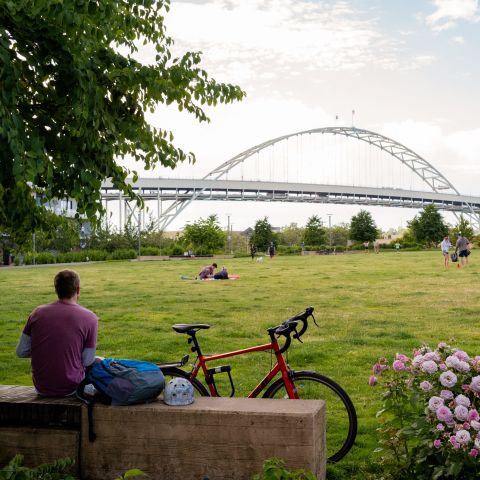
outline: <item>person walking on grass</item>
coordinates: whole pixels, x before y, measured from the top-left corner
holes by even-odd
[[[452,246],[450,241],[449,236],[445,236],[440,245],[441,250],[444,258],[444,266],[447,270],[449,267],[449,250]]]
[[[461,265],[464,266],[464,265],[468,265],[468,257],[470,254],[470,252],[468,248],[469,244],[469,240],[461,234],[460,232],[457,241],[455,250],[456,254],[458,251],[458,256],[461,260]]]
[[[77,387],[84,378],[86,368],[95,361],[96,346],[98,326],[98,318],[94,313],[78,304],[78,300],[80,296],[80,278],[77,272],[70,270],[62,270],[55,276],[54,285],[58,298],[55,302],[37,307],[30,315],[21,335],[19,343],[16,348],[17,356],[23,358],[31,358],[32,376],[33,383],[38,394],[49,397],[66,397],[74,394]]]

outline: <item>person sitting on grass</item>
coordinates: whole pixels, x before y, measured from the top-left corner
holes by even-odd
[[[207,266],[203,268],[201,272],[198,275],[198,279],[202,280],[213,277],[214,271],[217,267],[217,263],[212,263],[212,265]]]
[[[217,280],[226,280],[230,277],[228,277],[228,273],[225,266],[224,268],[223,266],[222,270],[214,275],[213,278]]]
[[[62,397],[69,396],[75,393],[77,387],[84,378],[86,368],[95,361],[96,346],[98,325],[98,318],[94,313],[78,304],[78,300],[80,296],[80,278],[77,272],[70,270],[64,270],[57,273],[54,280],[54,285],[58,298],[55,302],[37,307],[30,315],[21,335],[19,343],[16,348],[17,357],[26,358],[31,357],[32,377],[35,388],[40,395],[50,397]]]

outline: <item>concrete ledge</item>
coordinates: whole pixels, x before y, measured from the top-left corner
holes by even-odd
[[[0,462],[4,463],[13,457],[12,453],[23,453],[29,466],[66,456],[77,459],[78,474],[82,480],[101,480],[118,477],[128,469],[139,468],[153,479],[184,480],[248,480],[261,471],[263,462],[267,457],[276,456],[282,458],[289,469],[304,468],[313,471],[318,479],[324,479],[326,464],[325,439],[325,403],[320,400],[288,400],[197,397],[192,405],[181,407],[166,406],[161,400],[148,404],[124,407],[115,407],[95,404],[93,416],[94,428],[97,437],[94,443],[88,442],[88,420],[86,407],[75,399],[40,399],[30,387],[0,387]],[[68,428],[27,427],[28,415],[18,415],[19,410],[31,411],[39,407],[48,410],[49,400],[53,408],[62,403],[72,411],[81,411],[81,425],[69,424]],[[17,426],[5,420],[8,410],[16,411],[17,418],[23,419]],[[16,401],[14,393],[16,388],[20,389]]]

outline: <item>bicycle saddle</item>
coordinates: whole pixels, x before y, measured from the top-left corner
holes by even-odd
[[[210,325],[206,324],[176,324],[171,327],[178,333],[187,333],[192,330],[205,329],[211,328],[210,327]]]

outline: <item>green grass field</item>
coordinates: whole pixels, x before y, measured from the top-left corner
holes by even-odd
[[[287,359],[294,369],[312,369],[329,376],[342,385],[354,401],[359,417],[359,433],[355,448],[329,475],[354,479],[360,465],[374,461],[373,451],[376,445],[376,411],[379,406],[379,391],[366,385],[373,362],[380,356],[408,353],[424,342],[434,346],[441,341],[453,341],[471,354],[480,354],[480,332],[478,328],[480,262],[473,251],[468,268],[457,269],[454,263],[448,271],[443,270],[443,259],[440,252],[397,252],[308,257],[279,257],[259,263],[246,259],[224,260],[229,272],[241,275],[240,281],[208,282],[180,280],[180,275],[196,275],[206,261],[198,260],[161,262],[118,262],[75,265],[82,278],[81,304],[97,313],[100,319],[98,353],[103,356],[142,359],[161,362],[177,360],[188,351],[184,336],[174,333],[170,326],[176,323],[208,322],[213,328],[199,334],[205,353],[217,353],[268,342],[266,328],[275,325],[309,305],[314,306],[319,329],[312,324],[303,338],[304,343],[293,342]],[[53,277],[60,265],[32,268],[0,269],[0,384],[31,385],[29,361],[15,358],[14,350],[27,316],[36,305],[54,300]],[[258,381],[271,362],[270,354],[259,353],[225,360],[230,364],[237,392],[244,393]]]

